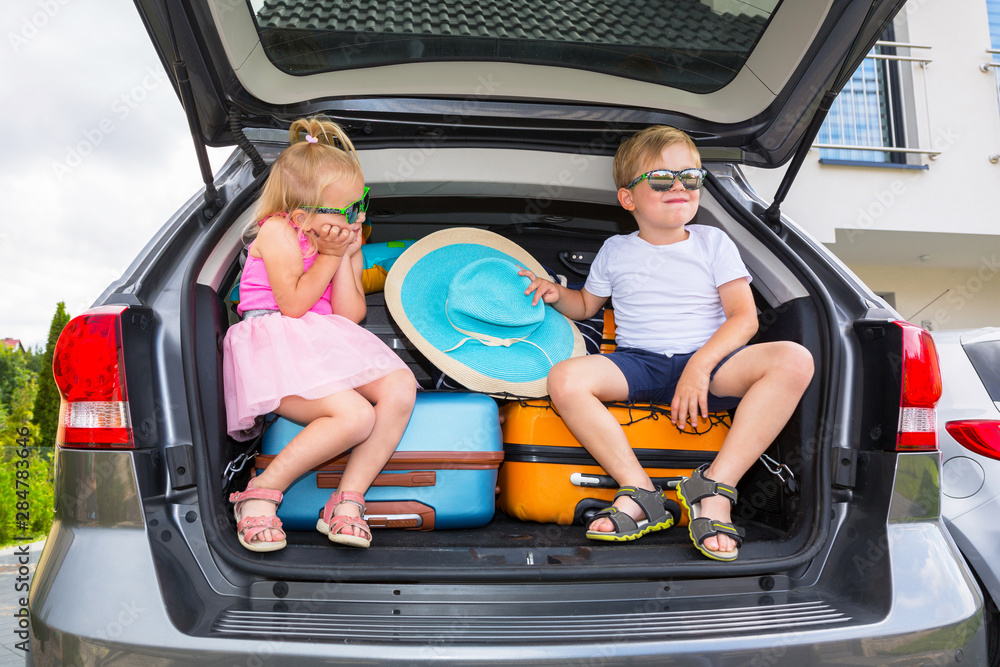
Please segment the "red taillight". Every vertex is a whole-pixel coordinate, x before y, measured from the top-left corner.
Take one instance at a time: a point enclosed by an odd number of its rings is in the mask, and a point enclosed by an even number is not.
[[[53,370],[55,382],[62,396],[57,444],[66,447],[135,447],[130,422],[122,353],[120,317],[126,306],[106,306],[92,309],[70,321],[60,335],[53,353]]]
[[[935,450],[938,446],[936,412],[935,407],[942,394],[942,382],[936,347],[929,332],[908,322],[897,321],[902,330],[902,386],[900,404],[900,414],[897,441],[897,450],[908,451]]]
[[[945,426],[948,433],[960,444],[974,453],[994,459],[1000,460],[1000,421],[990,420],[960,420],[947,422]]]

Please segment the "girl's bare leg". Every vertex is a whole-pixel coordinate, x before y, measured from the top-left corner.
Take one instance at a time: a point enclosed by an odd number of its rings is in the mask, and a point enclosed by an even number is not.
[[[254,488],[265,488],[283,491],[299,477],[315,466],[338,455],[369,436],[375,423],[375,412],[368,400],[355,390],[347,390],[323,398],[309,400],[296,396],[284,397],[275,412],[281,416],[306,425],[253,481]],[[276,514],[276,505],[266,501],[251,500],[246,502],[241,509],[242,516],[270,516]],[[279,531],[265,530],[255,536],[254,541],[278,541],[284,537]]]
[[[364,495],[396,449],[409,420],[415,400],[416,382],[410,370],[397,370],[375,381],[357,388],[357,392],[374,405],[374,427],[366,439],[354,446],[339,487],[337,491],[355,491]],[[334,511],[334,515],[360,516],[360,509],[352,503],[343,503]],[[364,534],[361,530],[346,525],[341,532],[349,535]]]

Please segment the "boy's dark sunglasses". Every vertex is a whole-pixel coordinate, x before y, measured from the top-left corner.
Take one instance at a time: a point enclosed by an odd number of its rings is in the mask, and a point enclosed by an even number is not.
[[[301,206],[300,208],[313,211],[320,214],[340,214],[344,215],[348,224],[353,224],[358,217],[360,213],[366,212],[368,207],[370,198],[369,193],[369,188],[365,187],[362,198],[343,209],[313,206]]]
[[[684,188],[688,190],[696,190],[702,187],[707,171],[699,168],[690,168],[677,172],[664,169],[653,170],[640,175],[627,185],[627,189],[632,189],[644,180],[648,180],[652,191],[668,191],[673,187],[675,180],[679,180]]]

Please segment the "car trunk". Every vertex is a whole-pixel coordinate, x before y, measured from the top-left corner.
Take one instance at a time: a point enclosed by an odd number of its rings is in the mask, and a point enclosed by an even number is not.
[[[828,288],[865,310],[849,277],[822,268],[828,257],[811,264],[832,283],[826,288],[809,266],[816,247],[783,225],[778,208],[831,100],[900,6],[902,0],[817,3],[787,0],[752,7],[744,3],[673,3],[666,11],[679,21],[646,21],[646,13],[608,6],[637,25],[613,30],[588,5],[499,4],[491,16],[431,4],[366,11],[364,22],[353,12],[319,12],[294,3],[197,3],[181,9],[155,0],[138,0],[137,6],[184,103],[207,186],[202,217],[212,224],[202,254],[205,264],[192,267],[194,324],[183,333],[189,374],[196,374],[195,449],[207,471],[223,471],[237,450],[224,431],[220,343],[234,318],[225,298],[237,278],[240,234],[268,161],[284,146],[267,134],[296,118],[323,112],[341,124],[356,143],[373,197],[374,241],[420,238],[445,227],[470,226],[506,234],[544,264],[581,281],[560,253],[596,250],[607,236],[632,229],[611,190],[610,161],[621,139],[652,123],[679,126],[695,138],[704,161],[717,173],[706,186],[697,223],[719,226],[733,238],[750,270],[761,323],[756,341],[794,340],[808,347],[817,363],[814,383],[767,454],[795,474],[794,490],[759,463],[742,479],[736,521],[749,532],[738,561],[721,568],[697,554],[683,529],[665,530],[628,545],[597,544],[584,538],[582,527],[516,521],[498,513],[487,526],[464,531],[379,531],[367,552],[334,547],[314,531],[291,532],[288,548],[261,558],[239,547],[219,476],[209,475],[217,488],[199,488],[210,542],[226,562],[262,577],[323,580],[334,566],[344,578],[362,581],[552,581],[773,573],[804,564],[829,543],[831,494],[829,451],[839,407],[844,321],[838,320]],[[236,143],[250,156],[256,177],[216,196],[202,147]],[[730,165],[775,166],[793,161],[767,215]],[[404,356],[413,357],[404,337],[373,307],[367,326],[383,334]],[[413,368],[428,377],[432,372],[414,357]],[[677,31],[677,22],[702,26],[694,31]]]
[[[364,551],[333,545],[316,530],[290,531],[286,549],[260,557],[243,550],[236,540],[231,507],[225,501],[223,470],[244,447],[226,436],[220,349],[226,329],[237,319],[227,296],[239,279],[240,230],[251,217],[250,207],[262,180],[258,179],[239,195],[232,205],[240,210],[220,220],[203,253],[207,261],[188,275],[200,276],[194,290],[194,337],[186,342],[194,351],[202,429],[207,447],[198,450],[215,483],[212,489],[200,489],[204,511],[215,514],[208,537],[224,560],[264,578],[323,579],[334,569],[348,581],[473,582],[564,581],[582,578],[640,579],[697,574],[711,576],[776,572],[804,563],[823,545],[829,508],[827,457],[814,455],[825,411],[830,409],[831,345],[829,297],[816,279],[778,238],[774,231],[730,205],[737,180],[727,167],[718,166],[719,175],[709,179],[695,223],[720,226],[734,238],[754,278],[752,285],[759,310],[760,329],[753,342],[793,339],[809,348],[816,361],[817,375],[793,417],[766,454],[774,461],[788,466],[796,480],[790,486],[759,460],[739,484],[741,500],[733,519],[748,532],[739,560],[722,570],[692,549],[686,527],[674,527],[626,545],[598,543],[585,538],[583,526],[519,521],[498,512],[485,527],[451,530],[375,530],[372,546]],[[571,282],[582,282],[587,267],[561,260],[568,251],[596,252],[607,235],[632,231],[635,224],[607,193],[541,200],[517,196],[440,194],[462,186],[430,182],[408,189],[393,183],[368,160],[366,178],[377,196],[368,215],[374,224],[371,242],[419,238],[439,229],[460,226],[488,229],[514,240],[547,267],[554,267]],[[427,388],[435,369],[408,342],[384,309],[381,293],[368,294],[369,314],[363,325],[384,338],[408,363]]]

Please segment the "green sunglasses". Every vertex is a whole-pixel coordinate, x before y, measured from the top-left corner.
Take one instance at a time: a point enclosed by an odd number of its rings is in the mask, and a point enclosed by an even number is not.
[[[683,187],[688,190],[696,190],[702,187],[707,171],[699,168],[690,168],[676,172],[665,169],[653,170],[640,175],[628,184],[625,188],[632,189],[644,180],[648,180],[652,190],[660,192],[671,190],[676,180],[680,181]]]
[[[314,206],[300,206],[299,208],[313,211],[320,214],[339,214],[344,215],[348,224],[353,224],[357,219],[360,214],[366,212],[370,201],[369,188],[365,187],[362,198],[354,202],[344,209]]]

